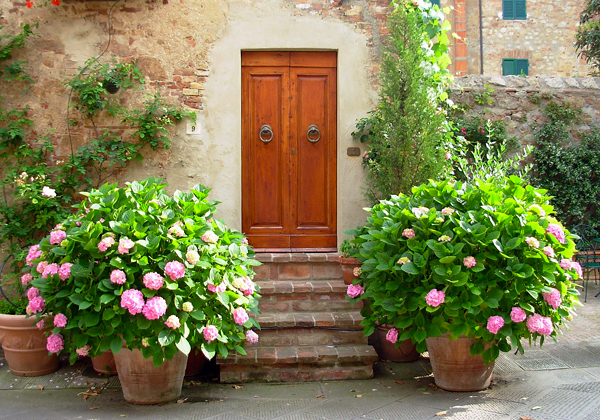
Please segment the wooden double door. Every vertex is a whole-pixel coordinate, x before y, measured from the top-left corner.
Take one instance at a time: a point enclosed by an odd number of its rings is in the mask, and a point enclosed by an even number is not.
[[[264,52],[242,52],[242,227],[250,242],[257,251],[331,251],[336,249],[336,172],[337,52]]]

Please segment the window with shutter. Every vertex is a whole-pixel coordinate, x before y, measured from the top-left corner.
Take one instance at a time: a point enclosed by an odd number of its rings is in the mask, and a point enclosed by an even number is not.
[[[434,5],[438,5],[436,6],[441,7],[440,2],[440,0],[430,0],[433,6]]]
[[[507,75],[529,75],[528,71],[529,63],[528,59],[502,59],[502,75],[506,76]]]
[[[503,0],[502,4],[503,6],[503,20],[525,20],[527,17],[526,4],[526,0]]]

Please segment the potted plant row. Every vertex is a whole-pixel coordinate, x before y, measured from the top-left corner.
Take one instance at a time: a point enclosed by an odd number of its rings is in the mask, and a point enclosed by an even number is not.
[[[429,351],[436,385],[447,390],[464,391],[482,389],[489,386],[494,362],[500,353],[515,349],[524,353],[523,341],[543,343],[548,338],[555,339],[559,330],[572,315],[579,300],[573,280],[581,277],[581,267],[573,259],[575,248],[574,237],[553,216],[554,211],[544,190],[537,189],[515,176],[464,183],[451,181],[431,182],[413,188],[410,195],[393,196],[368,210],[367,232],[357,237],[359,261],[363,263],[361,276],[348,289],[349,300],[365,299],[369,301],[369,309],[363,309],[365,335],[370,335],[382,320],[393,327],[387,339],[397,344],[410,338],[419,352]],[[461,359],[447,360],[455,355]]]
[[[252,266],[260,264],[252,258],[253,252],[243,235],[213,217],[217,203],[206,200],[209,190],[199,185],[186,192],[176,191],[172,196],[164,193],[165,185],[160,179],[150,178],[121,188],[114,184],[106,184],[84,195],[87,199],[80,203],[76,213],[55,227],[50,234],[29,250],[23,275],[28,285],[28,312],[46,325],[51,322],[46,348],[52,353],[69,352],[71,364],[80,356],[97,356],[109,350],[113,352],[120,381],[126,401],[142,404],[162,403],[177,398],[180,394],[188,354],[198,347],[209,360],[217,354],[225,356],[232,350],[243,353],[246,340],[256,342],[259,325],[248,313],[258,313],[258,289],[252,280]],[[51,321],[43,321],[45,316],[50,316]]]

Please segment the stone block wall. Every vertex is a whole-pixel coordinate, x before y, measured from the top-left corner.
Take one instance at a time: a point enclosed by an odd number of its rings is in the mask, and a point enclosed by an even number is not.
[[[468,105],[467,115],[479,115],[491,120],[502,120],[506,123],[509,135],[516,137],[525,144],[532,142],[535,125],[545,121],[544,106],[551,101],[563,103],[582,110],[582,117],[580,123],[573,129],[581,131],[589,130],[593,126],[600,127],[600,78],[537,77],[502,76],[483,76],[475,75],[455,79],[451,97],[455,102]],[[479,104],[475,98],[488,91],[490,104]]]

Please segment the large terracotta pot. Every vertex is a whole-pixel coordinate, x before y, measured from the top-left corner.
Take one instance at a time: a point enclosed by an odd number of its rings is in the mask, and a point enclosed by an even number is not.
[[[455,340],[450,339],[449,336],[426,338],[427,346],[434,375],[435,383],[438,387],[450,391],[476,391],[488,388],[490,385],[494,364],[485,365],[481,355],[471,356],[469,349],[475,340],[462,336]]]
[[[158,404],[165,403],[175,400],[180,396],[186,367],[187,355],[179,352],[170,360],[165,360],[161,366],[157,367],[153,366],[152,358],[145,359],[139,349],[131,350],[124,348],[114,355],[118,373],[125,400],[130,403],[137,404]]]
[[[94,371],[101,374],[112,375],[117,375],[117,370],[113,352],[109,350],[101,354],[101,355],[91,358]]]
[[[341,267],[343,279],[345,284],[350,285],[356,277],[354,274],[354,268],[361,267],[362,263],[359,262],[357,258],[349,257],[351,258],[345,258],[340,255],[339,259]]]
[[[46,340],[45,331],[41,331],[35,326],[36,319],[33,317],[27,317],[24,315],[14,315],[0,314],[0,341],[11,373],[18,376],[39,376],[51,373],[58,370],[59,360],[56,354],[50,354],[46,348]],[[51,319],[46,317],[44,320],[47,325],[51,325]]]
[[[385,325],[381,325],[377,327],[380,345],[381,359],[396,362],[412,362],[418,360],[421,354],[416,350],[416,346],[410,339],[402,341],[398,347],[386,339],[387,332],[391,329],[391,326]]]

